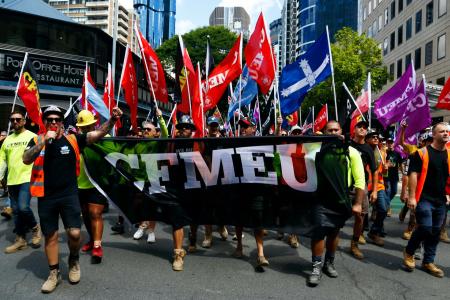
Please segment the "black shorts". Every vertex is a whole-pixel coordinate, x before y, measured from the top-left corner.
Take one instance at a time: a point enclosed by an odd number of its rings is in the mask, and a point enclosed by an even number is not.
[[[65,228],[65,229],[74,228],[81,229],[81,212],[78,194],[74,194],[63,197],[55,198],[47,198],[43,197],[38,199],[38,212],[42,233],[47,236],[52,234],[59,229],[59,217],[60,215]]]
[[[107,205],[107,201],[103,195],[96,189],[94,188],[90,188],[92,189],[78,189],[78,193],[79,199],[81,204],[87,204],[87,203],[103,205]]]

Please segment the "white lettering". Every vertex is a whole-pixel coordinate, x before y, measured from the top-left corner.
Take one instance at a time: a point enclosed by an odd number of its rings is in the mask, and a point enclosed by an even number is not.
[[[263,156],[254,156],[254,154],[264,154],[265,157],[273,157],[273,146],[269,145],[270,146],[256,146],[236,148],[236,153],[240,154],[243,172],[242,183],[251,183],[276,185],[278,185],[276,172],[268,172],[267,177],[256,176],[255,171],[262,172],[266,172]]]
[[[162,193],[166,193],[166,188],[160,184],[160,179],[167,182],[170,181],[168,166],[162,165],[159,169],[158,164],[159,161],[168,161],[170,165],[177,165],[178,161],[176,153],[159,153],[157,154],[142,154],[141,158],[145,163],[147,175],[150,184],[149,191],[150,194]]]

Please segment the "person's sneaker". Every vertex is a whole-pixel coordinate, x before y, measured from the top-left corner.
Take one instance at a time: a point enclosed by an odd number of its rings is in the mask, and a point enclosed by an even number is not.
[[[313,287],[317,286],[320,282],[322,277],[322,262],[313,262],[312,265],[312,271],[307,280],[307,284],[312,287]]]
[[[414,255],[411,255],[406,252],[406,249],[404,249],[403,254],[403,265],[406,269],[407,271],[412,272],[415,268],[415,260]]]
[[[38,224],[31,230],[32,232],[31,247],[34,248],[39,248],[40,246],[40,242],[42,237],[40,225]]]
[[[211,248],[212,242],[212,236],[208,235],[207,237],[206,235],[203,241],[201,246],[203,247],[201,248]]]
[[[408,206],[405,204],[402,208],[400,212],[399,213],[399,218],[400,222],[402,222],[403,223],[406,217],[406,215],[408,211]]]
[[[372,242],[373,243],[378,246],[383,247],[384,245],[384,241],[378,234],[370,233],[369,231],[368,236],[369,238]]]
[[[363,245],[365,245],[367,242],[363,234],[361,234],[358,241],[358,244]]]
[[[293,248],[297,248],[299,247],[299,243],[297,235],[293,234],[291,234],[290,236],[289,234],[288,240],[288,244]]]
[[[257,259],[257,265],[261,267],[265,266],[269,266],[269,261],[263,256],[258,256]]]
[[[446,229],[442,229],[440,233],[440,241],[446,243],[450,243],[450,239],[449,237]]]
[[[238,258],[243,258],[244,254],[243,256],[243,251],[242,247],[237,247],[233,253],[233,255],[232,253],[233,257]]]
[[[72,284],[78,284],[80,280],[81,274],[79,260],[73,260],[69,259],[69,264],[68,262],[69,268],[69,275],[68,273],[69,283]]]
[[[442,269],[438,268],[434,263],[423,263],[422,266],[423,269],[430,274],[436,277],[440,278],[444,277],[444,273]]]
[[[91,263],[93,264],[97,264],[101,263],[103,255],[103,251],[101,246],[97,246],[99,247],[93,247],[92,252]]]
[[[185,257],[186,253],[184,249],[174,249],[173,262],[172,269],[175,271],[183,271],[183,265],[184,263],[183,258]]]
[[[10,220],[12,218],[13,212],[12,208],[10,207],[4,207],[1,212],[0,214],[7,220]]]
[[[402,239],[406,240],[410,240],[412,234],[412,230],[409,229],[409,227],[403,232],[402,237]]]
[[[144,235],[146,228],[147,227],[139,226],[138,230],[134,233],[133,238],[133,239],[138,240],[140,240]]]
[[[20,236],[16,236],[15,242],[11,245],[5,248],[5,253],[8,254],[14,253],[20,250],[23,250],[28,248],[27,242],[24,238]]]
[[[227,240],[228,236],[228,232],[226,227],[224,226],[220,226],[219,229],[219,234],[221,238],[223,241]]]
[[[358,246],[358,243],[352,240],[351,243],[350,252],[355,258],[359,259],[363,259],[364,257],[363,253],[360,250]]]
[[[88,252],[92,250],[94,245],[93,241],[89,241],[89,242],[82,246],[81,251],[84,252]]]
[[[61,281],[62,280],[61,275],[58,269],[53,269],[55,270],[51,270],[49,275],[47,279],[44,283],[41,288],[41,292],[44,293],[49,293],[53,292]]]
[[[386,215],[387,217],[391,217],[392,215],[392,210],[393,209],[389,208]]]
[[[119,234],[123,234],[125,232],[123,223],[119,222],[116,222],[111,228],[112,231]]]
[[[324,265],[322,269],[323,273],[324,273],[328,276],[332,278],[336,278],[338,277],[338,273],[335,268],[334,262],[332,261],[325,261]]]
[[[156,241],[155,235],[154,231],[150,231],[148,234],[147,241],[147,243],[155,243]]]

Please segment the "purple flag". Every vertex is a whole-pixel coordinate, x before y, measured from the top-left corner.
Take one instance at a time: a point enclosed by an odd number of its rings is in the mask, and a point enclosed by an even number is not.
[[[412,64],[410,64],[406,71],[394,86],[393,86],[377,100],[374,106],[375,113],[379,121],[385,128],[390,125],[401,120],[410,99],[414,97],[416,85],[416,75]]]

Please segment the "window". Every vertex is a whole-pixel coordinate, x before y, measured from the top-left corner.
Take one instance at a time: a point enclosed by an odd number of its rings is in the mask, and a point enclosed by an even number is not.
[[[372,36],[372,26],[369,26],[367,35],[370,39]]]
[[[377,6],[377,0],[374,0],[373,5],[373,6],[374,11]]]
[[[381,15],[379,15],[378,20],[378,31],[382,31],[381,30],[383,27],[383,16]]]
[[[396,44],[401,45],[403,42],[403,25],[401,25],[398,29],[397,35],[398,43]]]
[[[405,71],[411,63],[412,58],[411,55],[412,54],[408,54],[407,56],[406,54],[405,61]]]
[[[372,1],[369,1],[368,6],[368,15],[370,15],[372,11]]]
[[[433,41],[431,41],[427,43],[425,47],[425,66],[432,64],[433,58]]]
[[[398,14],[400,14],[403,10],[403,1],[405,0],[399,0],[398,3]]]
[[[374,22],[373,20],[372,29],[373,36],[375,36],[378,31],[377,26],[377,21],[375,20]]]
[[[390,81],[393,81],[395,72],[395,67],[394,63],[392,63],[389,68],[389,75]]]
[[[436,80],[436,84],[439,85],[443,86],[445,83],[445,77],[440,77],[442,78],[439,78]]]
[[[446,34],[444,34],[438,37],[437,52],[437,59],[439,60],[446,57]]]
[[[396,12],[395,8],[396,10],[395,0],[391,3],[391,17],[390,15],[391,19],[390,17],[391,20],[395,18],[395,10]]]
[[[367,16],[367,9],[368,8],[364,7],[363,18],[363,20],[366,20]]]
[[[395,48],[395,31],[391,33],[390,40],[390,51],[393,51]]]
[[[388,22],[389,18],[389,13],[388,13],[389,11],[387,7],[384,12],[384,23],[385,27],[387,25],[389,21]]]
[[[439,0],[438,12],[438,16],[439,18],[446,14],[447,10],[447,4],[446,0]]]
[[[415,32],[416,34],[422,30],[422,10],[420,10],[416,13],[416,17]]]
[[[400,78],[402,75],[402,59],[399,59],[397,62],[397,78]]]
[[[412,17],[408,19],[406,23],[406,40],[409,40],[411,38],[412,34]]]
[[[383,44],[383,54],[384,56],[388,54],[388,48],[389,44],[387,43],[389,43],[388,38],[385,38]]]
[[[417,70],[421,68],[421,48],[419,48],[415,50],[414,65],[415,69]]]
[[[428,3],[426,7],[426,26],[428,26],[433,23],[433,7],[434,9],[433,1],[432,1]]]

